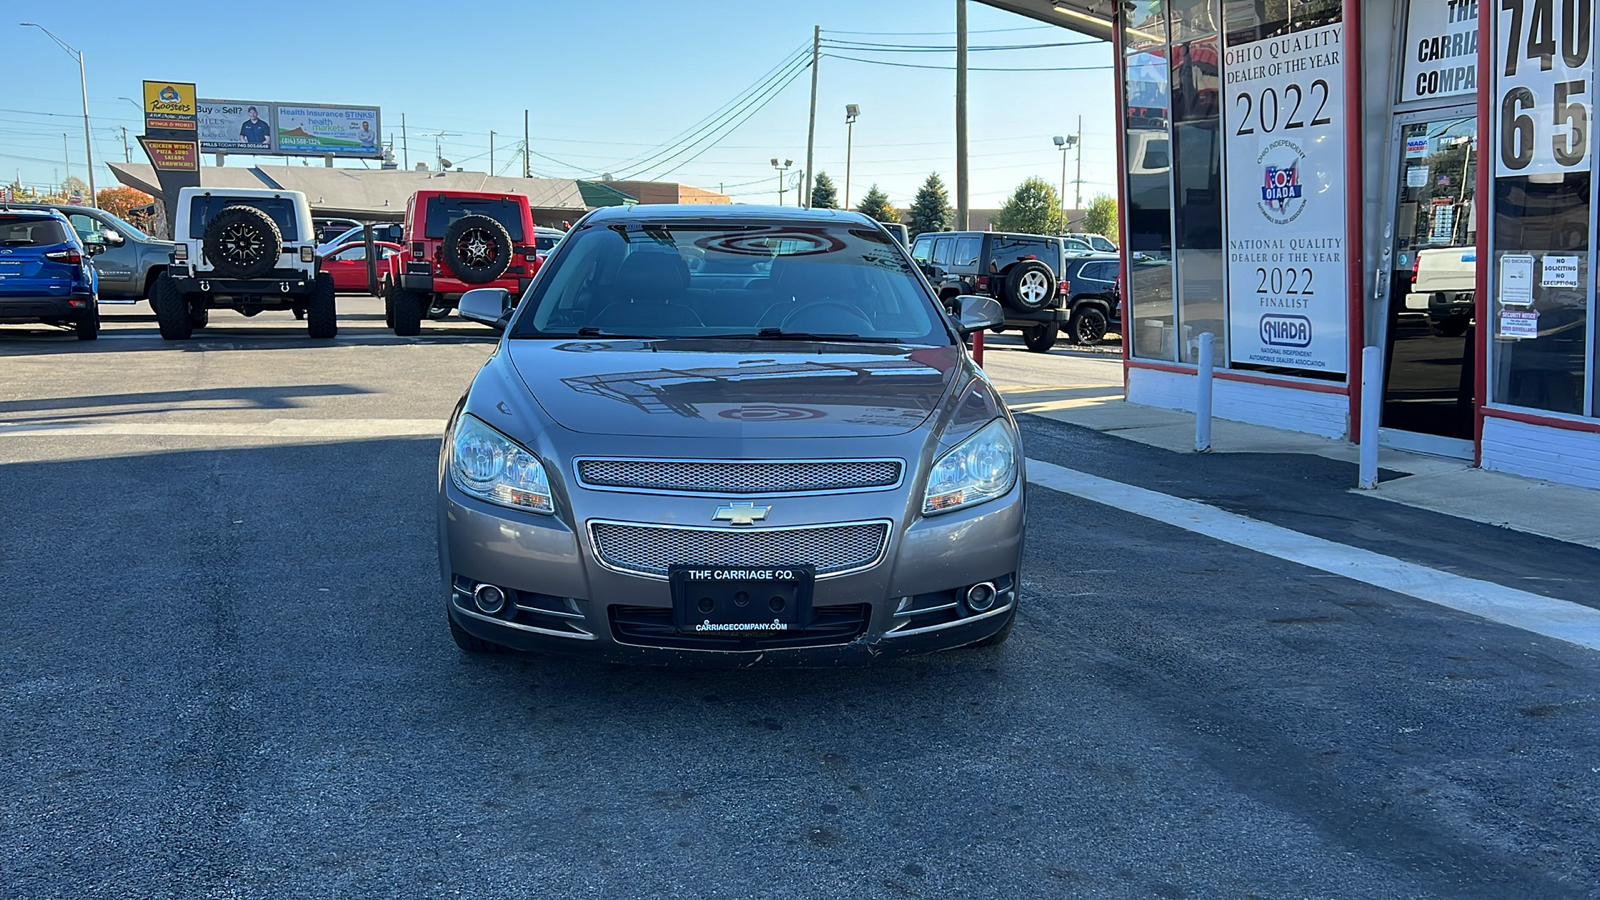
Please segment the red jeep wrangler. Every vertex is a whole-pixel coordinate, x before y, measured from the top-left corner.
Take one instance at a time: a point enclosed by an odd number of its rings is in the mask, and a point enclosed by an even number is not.
[[[454,308],[461,295],[472,288],[504,288],[519,299],[540,264],[535,245],[535,227],[526,195],[463,191],[420,190],[408,200],[403,228],[405,250],[390,257],[389,270],[382,279],[387,323],[397,336],[419,335],[423,317],[443,318]]]

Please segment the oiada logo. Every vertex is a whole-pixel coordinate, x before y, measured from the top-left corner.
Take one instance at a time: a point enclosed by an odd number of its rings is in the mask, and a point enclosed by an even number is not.
[[[162,102],[171,103],[179,102],[180,96],[176,89],[172,86],[168,85],[163,87],[159,93],[159,98]]]
[[[1295,221],[1306,207],[1300,173],[1305,154],[1297,144],[1288,140],[1278,140],[1267,146],[1258,158],[1263,174],[1259,209],[1271,223],[1282,225]]]
[[[1300,348],[1308,347],[1311,342],[1312,330],[1309,318],[1297,315],[1267,314],[1261,317],[1259,329],[1262,342],[1269,346]]]

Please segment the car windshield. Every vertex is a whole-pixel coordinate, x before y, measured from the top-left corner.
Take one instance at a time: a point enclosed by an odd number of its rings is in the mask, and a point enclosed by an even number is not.
[[[130,237],[136,240],[143,241],[153,240],[149,234],[116,215],[102,210],[101,214],[112,223],[117,231],[124,237]]]
[[[68,241],[61,223],[57,219],[41,217],[0,217],[0,246],[13,247],[40,246],[54,246]]]
[[[802,222],[677,222],[648,220],[591,225],[567,236],[512,327],[513,338],[572,337],[821,339],[858,342],[949,344],[952,340],[939,309],[919,281],[900,247],[883,231],[863,224]]]
[[[426,225],[425,236],[431,239],[441,239],[451,224],[468,215],[484,215],[496,220],[507,229],[512,241],[523,241],[522,208],[513,199],[496,197],[486,198],[435,196],[428,199],[425,212]]]

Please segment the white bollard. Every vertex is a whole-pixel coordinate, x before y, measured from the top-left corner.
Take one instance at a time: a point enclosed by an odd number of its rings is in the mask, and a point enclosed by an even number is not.
[[[1214,335],[1210,332],[1204,332],[1199,336],[1198,387],[1198,395],[1196,409],[1196,429],[1195,452],[1209,452],[1211,448],[1211,432],[1214,356]]]
[[[1382,352],[1378,347],[1369,346],[1362,349],[1361,387],[1362,391],[1359,443],[1359,469],[1357,489],[1374,490],[1378,487],[1378,435],[1382,404],[1382,380],[1381,376]]]

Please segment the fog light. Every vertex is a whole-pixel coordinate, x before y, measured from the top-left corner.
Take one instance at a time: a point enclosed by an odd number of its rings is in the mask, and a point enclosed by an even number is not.
[[[997,597],[997,592],[995,587],[992,583],[984,582],[975,585],[969,588],[966,595],[966,604],[973,612],[982,612],[991,608],[994,604]]]
[[[480,584],[473,592],[473,597],[475,604],[480,611],[486,614],[497,614],[505,608],[506,602],[506,594],[499,588],[490,584]]]

